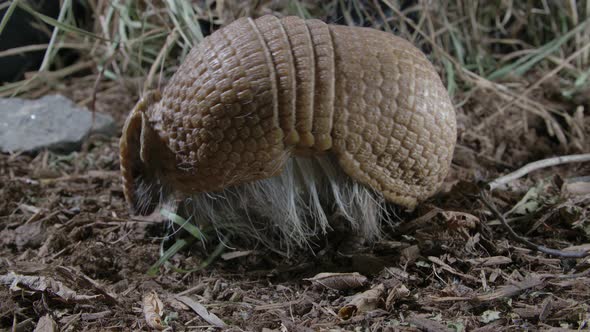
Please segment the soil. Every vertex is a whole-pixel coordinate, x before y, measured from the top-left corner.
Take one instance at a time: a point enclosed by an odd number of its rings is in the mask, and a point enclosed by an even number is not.
[[[562,154],[588,152],[588,146],[570,139],[566,145],[546,131],[544,122],[526,113],[508,112],[500,117],[492,117],[482,129],[477,126],[492,113],[481,107],[493,98],[483,93],[471,99],[476,101],[458,108],[459,141],[451,171],[442,192],[410,213],[400,212],[401,223],[388,231],[385,239],[372,245],[352,247],[334,235],[316,254],[302,253],[287,259],[258,247],[240,247],[239,240],[220,257],[214,255],[215,243],[203,248],[199,243],[174,255],[151,276],[147,271],[180,236],[170,236],[170,226],[159,216],[140,219],[129,215],[123,196],[119,172],[118,138],[91,137],[79,152],[66,155],[44,152],[37,155],[0,155],[0,299],[0,328],[27,331],[43,320],[57,324],[62,331],[150,330],[145,316],[158,318],[156,295],[163,303],[162,324],[170,330],[217,330],[214,317],[187,307],[186,297],[202,305],[234,331],[315,331],[319,330],[382,331],[451,331],[584,330],[590,326],[590,259],[557,257],[533,250],[510,237],[497,218],[479,199],[481,184],[532,161]],[[589,163],[573,163],[539,170],[510,183],[510,188],[493,191],[491,200],[506,216],[514,231],[537,244],[556,249],[590,250],[590,197],[588,186]],[[111,82],[100,85],[95,110],[110,113],[121,123],[137,98],[132,92]],[[80,103],[92,97],[93,76],[68,82],[61,91]],[[322,276],[321,281],[306,280],[321,272],[358,272],[367,279],[352,274]],[[588,134],[588,115],[580,121]]]

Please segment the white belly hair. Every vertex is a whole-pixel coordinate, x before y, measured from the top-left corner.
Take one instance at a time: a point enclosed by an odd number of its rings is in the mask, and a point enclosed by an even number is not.
[[[198,225],[214,227],[220,235],[238,234],[241,238],[246,237],[267,247],[288,256],[294,248],[311,247],[314,239],[325,234],[333,227],[335,222],[342,223],[361,239],[376,240],[381,237],[382,223],[391,223],[395,219],[386,209],[387,202],[381,194],[353,180],[342,171],[337,162],[327,155],[309,157],[293,157],[288,160],[282,173],[276,176],[228,188],[218,193],[199,193],[183,201],[184,209],[190,217],[190,221]],[[161,202],[170,208],[174,208],[175,201]]]

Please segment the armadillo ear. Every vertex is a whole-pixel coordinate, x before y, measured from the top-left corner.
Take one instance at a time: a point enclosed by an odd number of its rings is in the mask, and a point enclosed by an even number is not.
[[[125,123],[120,141],[120,160],[124,194],[132,214],[148,215],[154,211],[160,201],[161,186],[153,169],[154,165],[150,165],[155,150],[159,150],[158,146],[162,144],[161,140],[157,139],[157,135],[151,127],[148,120],[145,112],[151,104],[155,102],[154,93],[150,93],[136,104],[127,119]]]

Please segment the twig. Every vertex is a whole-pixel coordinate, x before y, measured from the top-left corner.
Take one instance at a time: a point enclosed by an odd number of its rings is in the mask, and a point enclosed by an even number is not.
[[[590,276],[590,268],[588,268],[585,270],[580,272],[567,275],[556,276],[558,277],[556,278],[563,279],[573,279]]]
[[[550,158],[537,161],[527,164],[521,168],[513,172],[499,178],[491,182],[487,186],[487,190],[493,190],[498,188],[529,173],[539,169],[558,165],[567,163],[580,162],[585,162],[590,161],[590,154],[578,154],[576,155],[569,155]]]
[[[517,234],[508,224],[505,218],[498,210],[495,205],[491,200],[488,193],[482,191],[480,194],[480,199],[500,221],[502,225],[507,231],[511,239],[518,242],[523,244],[530,249],[538,251],[546,254],[564,258],[582,258],[590,256],[590,251],[564,251],[550,248],[540,245],[538,245]]]

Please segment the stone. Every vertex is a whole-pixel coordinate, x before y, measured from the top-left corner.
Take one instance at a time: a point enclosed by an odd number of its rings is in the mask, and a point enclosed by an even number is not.
[[[0,151],[5,153],[16,152],[34,153],[44,149],[48,149],[56,152],[67,153],[79,149],[84,139],[91,134],[100,134],[110,136],[116,133],[115,122],[111,116],[95,112],[94,124],[92,112],[76,105],[72,101],[61,95],[48,95],[39,99],[31,100],[16,98],[0,98]]]

